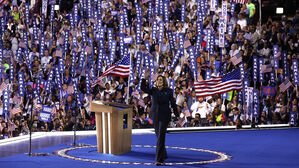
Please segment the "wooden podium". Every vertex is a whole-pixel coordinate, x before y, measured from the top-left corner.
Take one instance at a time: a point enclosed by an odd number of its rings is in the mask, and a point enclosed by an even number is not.
[[[95,113],[96,120],[97,140],[97,148],[99,153],[102,153],[118,155],[129,152],[131,151],[131,147],[132,125],[132,106],[124,104],[116,103],[101,101],[92,101],[90,105],[90,111]]]

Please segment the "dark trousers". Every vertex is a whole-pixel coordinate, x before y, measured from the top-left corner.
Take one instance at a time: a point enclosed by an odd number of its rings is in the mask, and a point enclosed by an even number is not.
[[[167,158],[167,154],[165,146],[165,142],[166,132],[168,124],[168,122],[162,121],[158,121],[154,122],[155,133],[157,138],[156,151],[156,161],[158,162],[162,162]]]

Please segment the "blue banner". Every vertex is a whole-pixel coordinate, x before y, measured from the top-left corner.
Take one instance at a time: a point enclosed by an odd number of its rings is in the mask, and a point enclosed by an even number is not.
[[[50,5],[51,9],[50,7],[50,16],[49,20],[50,18],[50,23],[54,23],[54,18],[55,20],[54,15],[55,9],[55,5]]]
[[[244,64],[242,61],[239,65],[240,69],[241,79],[244,79],[245,77]]]
[[[88,18],[91,19],[92,17],[92,13],[91,0],[87,0],[87,10]]]
[[[10,97],[9,94],[10,96],[9,90],[9,86],[4,90],[3,95],[3,111],[2,115],[4,119],[5,117],[6,122],[8,120],[9,116],[9,101]]]
[[[86,92],[87,96],[90,96],[91,94],[91,88],[90,90],[91,86],[91,82],[89,74],[89,71],[84,71],[86,72],[85,77],[86,75]]]
[[[264,73],[261,72],[261,68],[263,64],[264,66],[264,58],[259,58],[259,81],[262,82],[264,81]]]
[[[184,47],[184,34],[183,33],[179,33],[179,49],[183,49]]]
[[[275,87],[267,86],[263,86],[263,95],[267,95],[266,96],[268,95],[275,96],[276,92],[275,89]]]
[[[159,14],[162,18],[163,14],[163,0],[159,0],[160,1],[159,4]],[[157,0],[155,0],[157,1],[159,1]]]
[[[259,115],[259,94],[257,89],[254,89],[253,92],[253,115],[254,117],[258,117]]]
[[[159,30],[158,43],[161,44],[163,43],[163,39],[164,29],[164,22],[160,21],[159,26]]]
[[[107,30],[107,34],[108,44],[109,50],[111,50],[111,46],[113,38],[113,28],[108,28]]]
[[[32,21],[33,27],[32,26],[33,32],[33,39],[34,41],[38,41],[39,39],[38,34],[38,30],[36,22],[36,18],[34,17]]]
[[[225,34],[226,24],[225,19],[227,18],[221,17],[220,16],[219,23],[219,30],[218,28],[219,36],[219,46],[220,48],[224,48],[225,46]]]
[[[29,27],[30,17],[29,15],[30,15],[29,11],[30,13],[29,4],[30,3],[25,3],[25,22]],[[51,8],[51,10],[52,10],[52,9]]]
[[[160,3],[159,5],[160,1],[159,0],[155,0],[155,8],[154,13],[155,15],[159,15],[159,7]]]
[[[59,58],[58,60],[59,66],[58,64],[59,68],[59,73],[63,74],[65,69],[64,64],[64,59],[63,58]]]
[[[78,20],[78,5],[76,2],[74,5],[74,18],[75,28],[77,26],[79,21]]]
[[[186,5],[187,4],[183,3],[181,5],[181,22],[184,23],[185,23],[186,11]]]
[[[196,51],[196,55],[198,56],[200,51],[202,40],[202,22],[197,21],[196,24],[197,35],[196,40],[196,45],[195,43],[196,47],[195,45]]]
[[[126,13],[128,13],[126,8],[123,9],[123,10],[125,22],[125,27],[130,27],[128,18],[128,14]]]
[[[104,49],[99,48],[98,52],[97,65],[97,70],[100,71],[102,70],[102,65],[103,57]]]
[[[258,78],[258,58],[259,57],[255,56],[253,58],[253,81],[257,82]]]
[[[67,53],[68,52],[69,38],[69,31],[67,30],[65,31],[64,42],[64,52]]]
[[[297,121],[296,123],[298,112],[299,111],[291,111],[290,114],[290,122],[289,120],[290,124],[290,125],[295,126],[297,126]]]
[[[284,79],[285,79],[289,78],[288,69],[287,55],[287,51],[283,51],[282,53],[282,57],[283,69],[283,75]]]
[[[153,14],[153,5],[151,0],[148,5],[148,20],[151,20],[151,18]]]
[[[167,33],[167,35],[168,37],[170,50],[175,50],[175,42],[173,37],[172,30],[168,30]]]
[[[155,40],[157,36],[157,32],[158,22],[157,20],[154,20],[153,24],[152,33],[152,39],[154,39]],[[156,2],[157,2],[157,1],[156,0]]]
[[[212,29],[207,29],[207,42],[206,47],[207,45],[207,50],[210,51],[210,49],[212,41]]]
[[[51,117],[52,107],[46,106],[42,106],[42,111],[38,112],[40,113],[39,118],[40,121],[49,122],[51,122]]]
[[[274,69],[277,70],[279,69],[279,57],[278,59],[277,55],[279,52],[278,45],[273,45],[273,51],[274,65]]]
[[[115,58],[116,53],[116,49],[117,43],[114,39],[112,42],[110,53],[110,62],[113,63]]]
[[[125,35],[123,34],[119,34],[119,39],[120,47],[119,51],[120,49],[120,56],[123,57],[124,55],[124,50],[125,46],[124,45],[124,41]]]
[[[292,62],[293,76],[293,84],[295,85],[299,85],[299,81],[298,66],[298,60],[297,59],[293,59]]]
[[[71,71],[72,76],[75,76],[76,74],[76,66],[75,68],[76,64],[76,52],[72,52],[72,58]]]
[[[19,72],[18,75],[18,86],[19,94],[20,96],[24,96],[25,94],[25,82],[24,84],[25,80],[24,82],[24,76],[23,72]]]
[[[137,22],[136,25],[136,44],[139,45],[141,44],[141,26],[142,26],[141,22]]]
[[[78,69],[81,70],[84,68],[84,63],[86,58],[85,55],[85,47],[82,47],[82,49],[80,53],[79,58]]]
[[[164,7],[163,5],[164,9],[164,21],[167,23],[169,23],[170,19],[169,21],[169,11],[168,10],[170,2],[169,0],[165,0],[164,3]]]
[[[182,50],[178,49],[175,54],[173,60],[172,58],[172,62],[170,66],[170,69],[174,70],[176,65],[179,60],[181,53],[180,55],[180,51]]]
[[[189,54],[190,63],[191,67],[191,72],[193,77],[196,82],[197,80],[197,66],[196,57],[194,51],[194,47],[192,46],[188,48]]]
[[[122,33],[123,33],[123,31],[125,28],[125,21],[124,14],[120,14],[119,25],[119,32]]]
[[[139,52],[137,52],[136,60],[136,64],[134,65],[136,65],[135,70],[137,72],[138,76],[140,75],[140,71],[142,58],[142,54],[139,50]]]
[[[243,80],[243,86],[242,84],[243,90],[243,102],[246,103],[247,101],[247,96],[246,96],[248,88],[249,88],[250,84],[249,80],[250,79],[246,78],[244,79]]]
[[[275,72],[273,70],[270,74],[270,82],[273,84],[277,83],[275,81]]]
[[[142,22],[142,7],[140,7],[136,2],[135,6],[136,12],[136,16],[137,22]]]

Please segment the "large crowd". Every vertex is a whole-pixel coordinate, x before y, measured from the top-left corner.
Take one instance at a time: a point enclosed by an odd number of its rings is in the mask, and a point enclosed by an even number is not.
[[[284,93],[280,89],[280,85],[284,80],[284,70],[283,59],[279,59],[279,69],[275,71],[275,79],[270,78],[273,71],[265,73],[263,82],[253,82],[253,56],[264,59],[264,63],[273,63],[273,46],[278,45],[279,52],[287,51],[288,72],[290,82],[295,83],[291,64],[293,59],[298,60],[299,52],[299,10],[291,19],[283,16],[279,19],[270,18],[265,22],[259,22],[259,14],[257,1],[248,0],[246,4],[233,3],[228,0],[227,25],[233,25],[232,34],[225,33],[225,46],[220,48],[217,40],[222,1],[218,1],[215,11],[211,12],[210,4],[206,3],[205,15],[201,20],[204,33],[207,28],[212,29],[216,39],[212,55],[207,49],[207,35],[203,33],[199,49],[196,53],[197,77],[193,75],[187,46],[173,69],[171,66],[176,50],[178,50],[180,33],[185,34],[185,41],[189,41],[191,46],[195,46],[197,41],[198,4],[196,0],[186,0],[185,21],[181,19],[182,0],[169,0],[168,15],[169,22],[164,24],[163,40],[161,44],[153,35],[153,25],[155,20],[159,22],[166,19],[162,12],[149,14],[150,9],[155,11],[157,1],[145,1],[121,0],[81,1],[73,0],[79,6],[70,10],[53,10],[49,4],[46,15],[42,15],[42,6],[33,6],[28,15],[25,2],[16,0],[6,0],[1,7],[0,20],[1,29],[0,34],[0,62],[1,67],[0,76],[0,116],[0,139],[29,134],[31,112],[33,117],[32,131],[54,131],[95,130],[95,114],[89,110],[90,101],[101,100],[122,103],[127,103],[133,106],[133,128],[150,128],[154,125],[149,117],[151,105],[151,97],[140,90],[140,82],[144,72],[145,63],[138,62],[138,52],[147,53],[154,63],[152,74],[148,81],[151,85],[157,76],[162,73],[169,81],[174,81],[173,87],[177,106],[180,113],[180,118],[173,117],[169,127],[223,126],[234,125],[240,128],[245,124],[286,124],[295,125],[296,121],[291,123],[291,111],[297,114],[295,118],[298,123],[298,91],[294,83]],[[230,59],[238,53],[242,55],[242,61],[250,86],[259,90],[259,116],[253,120],[251,115],[245,113],[246,107],[239,98],[240,92],[235,91],[229,92],[228,96],[218,95],[197,98],[193,80],[207,80],[206,71],[211,70],[212,76],[224,75],[238,68],[242,64],[234,65]],[[96,87],[91,87],[92,82],[98,78],[107,68],[124,55],[121,50],[119,33],[127,37],[132,37],[133,41],[126,44],[127,52],[131,57],[133,70],[130,77],[106,76]],[[44,105],[52,107],[51,122],[40,121],[39,112]],[[141,21],[141,44],[136,44],[136,23]],[[4,112],[4,94],[9,89],[9,115]],[[116,41],[115,59],[110,59],[111,44],[109,40]],[[266,95],[262,94],[264,86],[274,87],[275,93]],[[175,43],[175,49],[171,48],[167,30],[172,31]],[[105,30],[103,35],[104,39],[99,39],[101,28]],[[112,30],[112,40],[108,36],[108,29]],[[99,52],[103,52],[103,58],[99,59]],[[120,16],[124,13],[125,19]],[[20,84],[20,79],[25,85]],[[137,15],[142,16],[140,20]],[[91,3],[91,7],[86,3]]]

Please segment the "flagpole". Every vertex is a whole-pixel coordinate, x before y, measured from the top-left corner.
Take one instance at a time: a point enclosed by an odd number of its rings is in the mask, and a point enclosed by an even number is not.
[[[130,88],[129,90],[130,86],[130,80],[132,68],[131,64],[132,66],[131,62],[132,58],[131,60],[131,53],[130,55],[130,71],[128,79],[128,85],[126,99],[126,103],[129,104],[129,94]],[[138,47],[139,49],[139,46]]]

